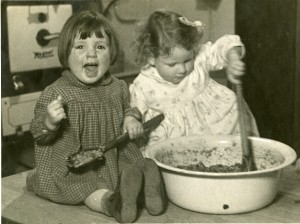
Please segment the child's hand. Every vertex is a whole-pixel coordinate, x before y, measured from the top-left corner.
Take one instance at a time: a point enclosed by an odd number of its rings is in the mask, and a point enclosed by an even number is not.
[[[62,101],[62,97],[59,95],[57,99],[52,101],[47,107],[46,116],[46,123],[47,127],[51,130],[55,130],[60,122],[61,120],[66,118],[66,115],[64,110]]]
[[[244,75],[245,71],[245,64],[241,59],[240,54],[242,54],[238,51],[240,51],[238,47],[235,47],[230,50],[227,55],[228,55],[228,65],[226,69],[227,76],[230,82],[237,84],[241,83],[241,77]]]
[[[132,116],[126,116],[124,120],[124,124],[123,129],[124,133],[126,133],[128,132],[130,139],[134,139],[143,135],[144,134],[144,130],[142,125],[137,119]]]

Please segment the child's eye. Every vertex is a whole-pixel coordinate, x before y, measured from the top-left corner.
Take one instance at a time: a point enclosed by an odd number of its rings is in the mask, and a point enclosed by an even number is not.
[[[103,45],[99,45],[98,47],[97,45],[97,49],[104,50],[107,48]]]
[[[170,67],[173,67],[177,64],[175,63],[171,63],[173,64],[166,64]]]
[[[85,47],[82,45],[77,45],[76,44],[75,49],[83,49]]]

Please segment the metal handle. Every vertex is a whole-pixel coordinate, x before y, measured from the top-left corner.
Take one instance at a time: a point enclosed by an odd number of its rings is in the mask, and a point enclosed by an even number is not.
[[[100,146],[96,148],[84,149],[80,149],[80,151],[75,153],[71,155],[66,159],[67,165],[68,167],[73,168],[78,168],[85,165],[90,163],[98,159],[102,159],[103,157],[103,153],[108,150],[114,148],[119,144],[128,140],[129,140],[129,135],[130,134],[126,133],[124,134],[119,136],[115,139],[108,141],[106,145],[100,145]],[[161,114],[157,116],[144,123],[143,126],[145,132],[151,131],[152,130],[158,126],[164,118],[164,114]]]
[[[165,115],[161,114],[157,116],[142,124],[143,128],[144,128],[144,132],[147,132],[157,127],[161,122],[164,118],[164,116]],[[109,149],[113,148],[120,143],[124,142],[128,140],[129,140],[129,135],[130,134],[126,133],[122,135],[121,135],[115,139],[111,140],[112,141],[107,142],[105,149],[105,151],[109,150]]]

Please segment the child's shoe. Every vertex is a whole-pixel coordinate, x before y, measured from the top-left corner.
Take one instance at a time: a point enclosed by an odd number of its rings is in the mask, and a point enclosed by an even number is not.
[[[145,205],[147,210],[150,215],[158,215],[162,213],[164,211],[166,203],[166,199],[163,181],[158,168],[156,164],[152,159],[146,158],[136,162],[138,167],[142,169],[144,177],[144,185]]]
[[[122,171],[119,184],[119,188],[115,193],[115,209],[114,216],[117,221],[121,223],[130,223],[135,221],[137,217],[137,199],[139,194],[141,190],[143,177],[141,171],[132,165],[130,168],[127,168]]]

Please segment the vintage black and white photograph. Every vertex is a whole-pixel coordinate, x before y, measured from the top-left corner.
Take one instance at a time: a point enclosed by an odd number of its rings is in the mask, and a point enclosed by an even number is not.
[[[23,0],[1,0],[1,224],[87,224],[110,223],[299,223],[300,219],[300,0]]]

